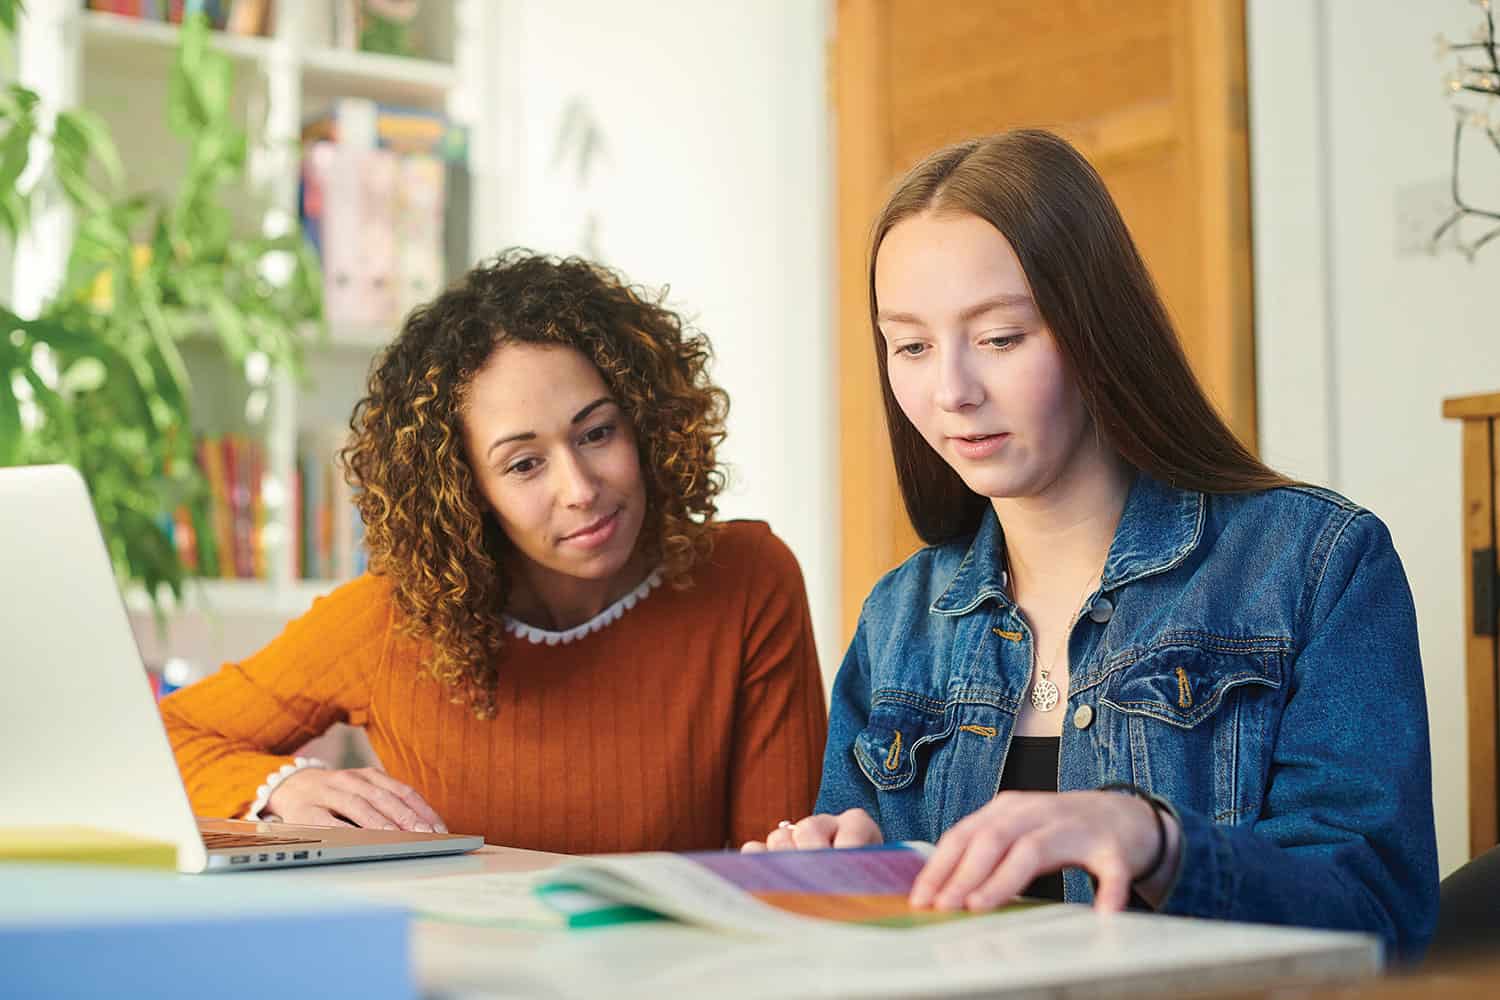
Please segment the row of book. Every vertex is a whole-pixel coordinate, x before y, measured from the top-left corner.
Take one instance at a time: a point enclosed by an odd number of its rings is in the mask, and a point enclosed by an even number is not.
[[[200,577],[231,579],[268,579],[270,569],[266,541],[268,514],[264,485],[266,464],[264,444],[247,434],[200,437],[195,446],[196,462],[209,487],[207,512],[196,515],[185,506],[163,524],[186,570]],[[288,498],[288,527],[292,541],[295,577],[302,579],[347,579],[364,572],[363,525],[349,489],[332,458],[341,442],[338,431],[305,435],[301,442]]]
[[[412,308],[436,296],[450,275],[461,273],[469,264],[468,226],[469,192],[466,131],[435,112],[383,105],[364,99],[348,98],[337,101],[304,125],[300,207],[302,228],[323,266],[325,316],[330,324],[341,327],[393,329]]]
[[[114,14],[119,16],[172,23],[181,23],[185,17],[200,14],[206,16],[212,28],[239,35],[261,35],[266,31],[271,0],[87,0],[86,9]]]
[[[182,508],[164,525],[185,569],[201,577],[237,579],[266,579],[268,569],[263,542],[266,514],[262,488],[265,465],[264,446],[247,435],[232,434],[199,438],[195,446],[196,462],[210,489],[206,515]]]
[[[349,579],[366,571],[367,559],[363,544],[364,524],[353,501],[352,493],[333,457],[342,445],[345,432],[342,428],[304,435],[299,444],[290,502],[295,574],[300,579]]]

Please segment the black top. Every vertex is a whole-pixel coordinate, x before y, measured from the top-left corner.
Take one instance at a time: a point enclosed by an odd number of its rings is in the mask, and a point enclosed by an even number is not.
[[[1057,791],[1060,737],[1041,737],[1013,736],[999,786],[999,790],[1044,791]],[[1021,894],[1034,898],[1062,901],[1064,895],[1062,876],[1059,871],[1036,878]]]

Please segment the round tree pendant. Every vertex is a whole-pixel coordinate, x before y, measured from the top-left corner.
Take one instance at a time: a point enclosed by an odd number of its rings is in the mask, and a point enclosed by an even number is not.
[[[1034,685],[1030,694],[1030,702],[1038,712],[1049,712],[1057,706],[1060,694],[1058,687],[1044,674]]]

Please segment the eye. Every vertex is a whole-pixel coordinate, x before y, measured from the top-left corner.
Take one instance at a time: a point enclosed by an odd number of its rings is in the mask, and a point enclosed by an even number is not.
[[[1024,337],[1024,333],[1012,333],[1008,334],[1000,334],[986,337],[982,343],[993,347],[998,350],[1004,351],[1014,349]]]
[[[585,445],[602,443],[612,437],[616,429],[616,424],[608,423],[591,428],[582,435],[580,442]]]
[[[540,465],[540,460],[534,457],[527,457],[514,462],[505,469],[505,474],[512,474],[524,476],[534,471]]]
[[[909,357],[918,357],[927,350],[927,345],[920,342],[912,342],[897,346],[892,350],[894,355]]]

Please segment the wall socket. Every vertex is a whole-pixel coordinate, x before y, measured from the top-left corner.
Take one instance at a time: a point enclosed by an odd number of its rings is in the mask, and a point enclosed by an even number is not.
[[[1440,250],[1457,247],[1457,227],[1450,227],[1438,244],[1434,245],[1433,236],[1439,227],[1457,211],[1452,200],[1450,178],[1445,177],[1401,186],[1395,192],[1395,251],[1398,256],[1430,255]]]

